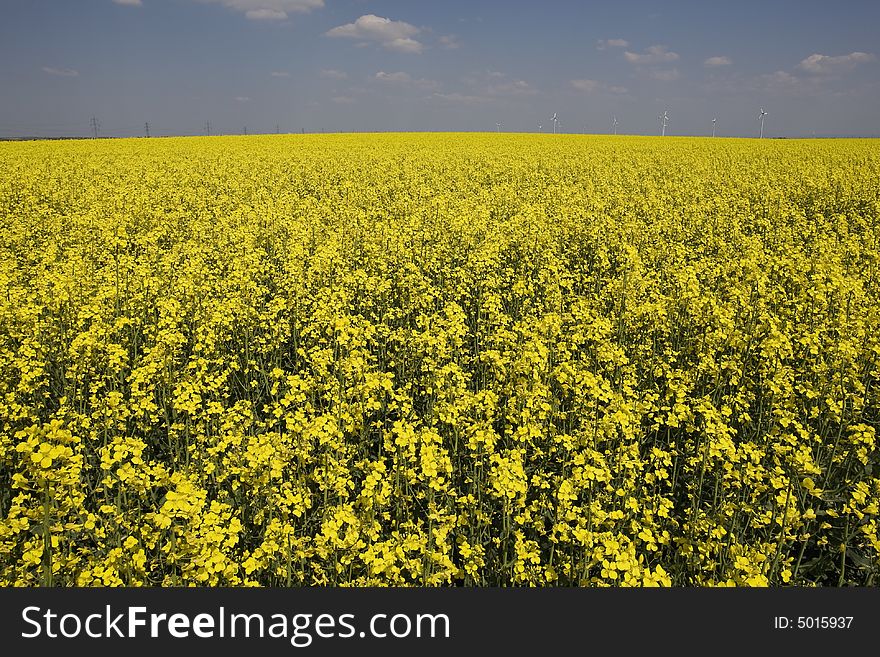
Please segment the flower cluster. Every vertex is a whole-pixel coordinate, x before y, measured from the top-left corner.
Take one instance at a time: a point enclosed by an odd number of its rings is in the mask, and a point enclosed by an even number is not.
[[[871,585],[879,575],[880,421],[880,149],[870,140],[773,142],[533,135],[318,135],[0,144],[0,561],[0,585],[163,586],[431,585],[650,586]]]

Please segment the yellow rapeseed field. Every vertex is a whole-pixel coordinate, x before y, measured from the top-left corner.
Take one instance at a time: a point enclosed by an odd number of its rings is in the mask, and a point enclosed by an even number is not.
[[[25,586],[316,585],[734,586],[876,584],[880,573],[878,424],[880,417],[880,143],[871,140],[801,141],[579,136],[574,135],[323,135],[0,143],[0,584]]]

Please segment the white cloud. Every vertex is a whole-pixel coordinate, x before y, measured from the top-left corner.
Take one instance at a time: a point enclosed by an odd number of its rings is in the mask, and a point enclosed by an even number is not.
[[[424,47],[423,44],[416,40],[411,38],[399,38],[383,44],[387,49],[407,53],[413,53],[417,54],[421,53]]]
[[[73,69],[51,67],[45,66],[41,68],[45,73],[56,76],[67,77],[77,77],[79,74],[79,72]]]
[[[288,16],[286,11],[276,9],[264,8],[258,9],[248,10],[245,14],[248,19],[255,20],[285,20]]]
[[[847,55],[835,56],[829,56],[816,53],[802,60],[798,65],[800,69],[813,74],[829,74],[841,71],[849,70],[860,64],[872,62],[876,61],[876,57],[873,53],[857,52],[853,52]]]
[[[669,51],[667,47],[662,45],[655,45],[648,47],[644,53],[634,53],[629,51],[625,51],[624,56],[628,62],[640,65],[654,65],[668,63],[679,60],[679,56],[676,52]]]
[[[456,49],[460,47],[460,44],[457,39],[456,35],[443,35],[438,38],[438,42],[442,48],[447,49]]]
[[[115,4],[119,5],[128,6],[142,6],[142,0],[112,0]]]
[[[604,50],[608,48],[613,48],[628,47],[630,44],[626,39],[616,39],[599,40],[596,46],[598,50]]]
[[[598,90],[600,88],[600,84],[597,80],[581,79],[571,80],[571,86],[578,91],[591,92]]]
[[[374,75],[376,80],[386,83],[401,85],[412,86],[424,89],[434,89],[440,85],[435,81],[423,78],[414,79],[407,72],[395,72],[389,73],[380,71]]]
[[[400,38],[410,37],[419,33],[421,29],[402,21],[395,21],[370,14],[359,17],[355,22],[336,27],[327,32],[327,36],[377,40],[382,41],[389,41]]]
[[[334,69],[321,69],[320,75],[322,78],[336,80],[346,80],[348,77],[347,73]]]
[[[779,70],[761,77],[768,82],[772,82],[788,84],[792,84],[797,82],[798,78],[783,70]]]
[[[779,70],[758,76],[750,81],[750,87],[763,92],[807,97],[826,96],[831,93],[827,87],[828,83],[835,80],[835,75],[851,70],[860,65],[877,61],[877,56],[871,53],[853,52],[847,55],[831,56],[814,53],[800,62],[797,67],[802,73]],[[833,94],[846,94],[850,92],[837,90]]]
[[[410,75],[404,72],[387,73],[383,71],[378,71],[375,76],[376,79],[384,82],[401,83],[408,83],[412,81],[412,79]]]
[[[732,65],[732,61],[730,57],[724,56],[715,56],[707,58],[704,62],[704,66],[708,68],[714,68],[728,66]]]
[[[413,38],[421,32],[420,28],[403,21],[396,21],[371,14],[360,16],[354,23],[337,26],[326,32],[326,36],[336,38],[350,38],[368,42],[378,43],[387,49],[400,52],[415,53],[420,53],[424,47],[422,43]]]
[[[539,93],[524,80],[510,80],[489,85],[487,92],[491,95],[498,96],[531,96]]]
[[[757,75],[746,76],[737,74],[721,76],[708,76],[706,80],[701,86],[706,93],[739,96],[749,96],[763,102],[774,96],[805,97],[820,95],[827,97],[831,92],[825,86],[829,78],[821,76],[812,76],[787,70],[781,69]]]
[[[290,13],[304,13],[316,9],[324,8],[324,0],[197,0],[198,2],[216,4],[220,4],[230,9],[244,13],[247,18],[253,20],[284,20],[288,18]]]
[[[821,83],[821,78],[813,78],[799,77],[788,72],[779,70],[760,75],[752,82],[752,86],[757,90],[768,93],[776,93],[802,95],[806,94],[809,95],[815,93],[819,90]]]
[[[356,103],[355,99],[349,96],[345,96],[339,95],[341,96],[335,96],[330,99],[335,103],[348,105]]]
[[[616,94],[624,94],[628,93],[628,89],[626,87],[622,86],[611,86],[609,89],[610,92]]]
[[[491,70],[475,71],[463,77],[462,80],[467,86],[471,87],[473,92],[481,97],[521,97],[537,95],[538,91],[525,80],[513,78],[502,72]]]
[[[270,77],[282,78],[286,78],[290,77],[290,73],[286,71],[272,71],[270,75],[272,76]]]
[[[672,69],[655,70],[650,73],[650,77],[659,81],[673,81],[680,78],[680,72],[674,68]]]
[[[250,102],[250,98],[246,96],[238,96],[234,97],[235,102],[245,103]]]

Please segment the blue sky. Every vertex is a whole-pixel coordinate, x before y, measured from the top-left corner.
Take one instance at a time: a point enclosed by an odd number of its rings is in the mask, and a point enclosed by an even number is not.
[[[614,0],[600,2],[437,0],[5,0],[0,3],[0,137],[87,135],[92,115],[98,119],[102,136],[140,135],[149,121],[152,134],[201,134],[209,120],[214,133],[298,132],[446,130],[511,131],[552,131],[550,116],[558,111],[561,132],[609,133],[613,114],[620,133],[657,134],[659,113],[669,111],[668,134],[707,134],[715,117],[719,135],[756,136],[760,107],[767,108],[767,136],[880,134],[880,1],[773,0],[735,2]]]

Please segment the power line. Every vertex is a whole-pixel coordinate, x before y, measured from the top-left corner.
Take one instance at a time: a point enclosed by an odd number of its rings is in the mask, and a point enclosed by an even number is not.
[[[92,130],[93,134],[93,138],[97,139],[99,127],[99,122],[94,115],[91,119],[90,123]]]
[[[206,121],[205,125],[206,135],[209,136],[211,135],[211,126],[210,121]]]
[[[145,125],[145,133],[147,138],[151,137],[150,136],[150,126],[149,122],[146,122]]]

